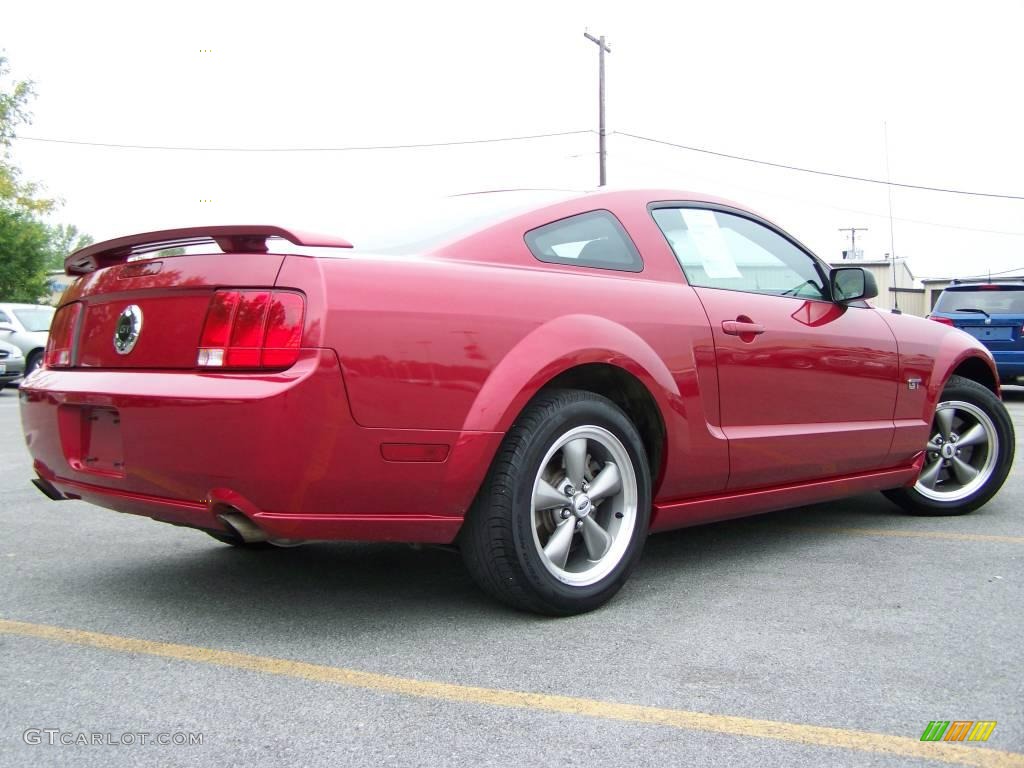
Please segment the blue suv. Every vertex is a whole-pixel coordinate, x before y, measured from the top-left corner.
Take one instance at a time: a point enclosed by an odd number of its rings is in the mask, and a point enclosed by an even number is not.
[[[929,319],[959,328],[979,339],[993,354],[1002,384],[1015,383],[1016,378],[1024,374],[1024,282],[986,283],[959,283],[955,281],[940,294]]]

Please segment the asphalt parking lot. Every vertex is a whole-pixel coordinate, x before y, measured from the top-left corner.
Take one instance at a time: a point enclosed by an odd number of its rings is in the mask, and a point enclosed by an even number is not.
[[[20,431],[15,389],[0,392],[0,762],[6,765],[229,765],[380,766],[489,765],[684,766],[1024,765],[1024,477],[1020,458],[999,497],[971,516],[946,519],[906,517],[881,496],[873,495],[652,537],[639,570],[616,599],[601,611],[569,619],[545,619],[506,610],[479,593],[452,552],[389,545],[315,544],[293,549],[241,552],[194,532],[67,501],[51,503],[29,484],[30,462]],[[919,737],[932,720],[994,720],[998,724],[985,744],[920,743]],[[201,734],[202,744],[125,743],[125,734]],[[1024,452],[1024,388],[1005,393]],[[106,743],[80,743],[95,733]]]

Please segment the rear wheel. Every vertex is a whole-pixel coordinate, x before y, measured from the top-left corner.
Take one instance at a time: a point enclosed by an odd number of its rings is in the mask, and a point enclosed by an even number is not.
[[[460,545],[466,565],[481,587],[498,599],[517,608],[550,615],[568,615],[589,611],[605,603],[621,588],[641,554],[648,527],[650,511],[650,475],[643,443],[637,430],[623,412],[608,399],[588,392],[564,389],[540,395],[522,413],[506,437],[460,535]]]
[[[1012,463],[1015,445],[1014,428],[1003,403],[987,388],[969,379],[953,375],[948,382],[936,407],[929,439],[925,446],[924,466],[914,486],[885,492],[886,496],[913,515],[956,515],[969,513],[988,502],[1004,483]]]

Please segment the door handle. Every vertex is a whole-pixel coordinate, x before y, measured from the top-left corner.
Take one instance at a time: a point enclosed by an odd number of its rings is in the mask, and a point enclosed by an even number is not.
[[[750,321],[748,318],[743,317],[736,320],[728,320],[722,322],[722,329],[725,334],[743,337],[754,336],[759,335],[765,332],[764,325]]]

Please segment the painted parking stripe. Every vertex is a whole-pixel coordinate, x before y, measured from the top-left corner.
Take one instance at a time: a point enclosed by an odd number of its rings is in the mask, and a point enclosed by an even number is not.
[[[663,726],[737,736],[777,740],[797,744],[853,750],[897,757],[908,757],[982,768],[1024,768],[1024,754],[950,743],[923,742],[915,738],[844,729],[621,703],[557,695],[522,692],[419,680],[296,661],[186,645],[160,642],[39,624],[0,619],[0,633],[91,647],[109,651],[139,654],[238,669],[386,693],[462,703],[519,709]]]
[[[884,529],[847,527],[813,526],[796,525],[798,526],[786,526],[787,530],[800,531],[842,533],[854,535],[889,537],[924,538],[957,541],[985,542],[1019,544],[1024,544],[1024,536],[961,533],[937,531],[920,531],[901,529]]]

